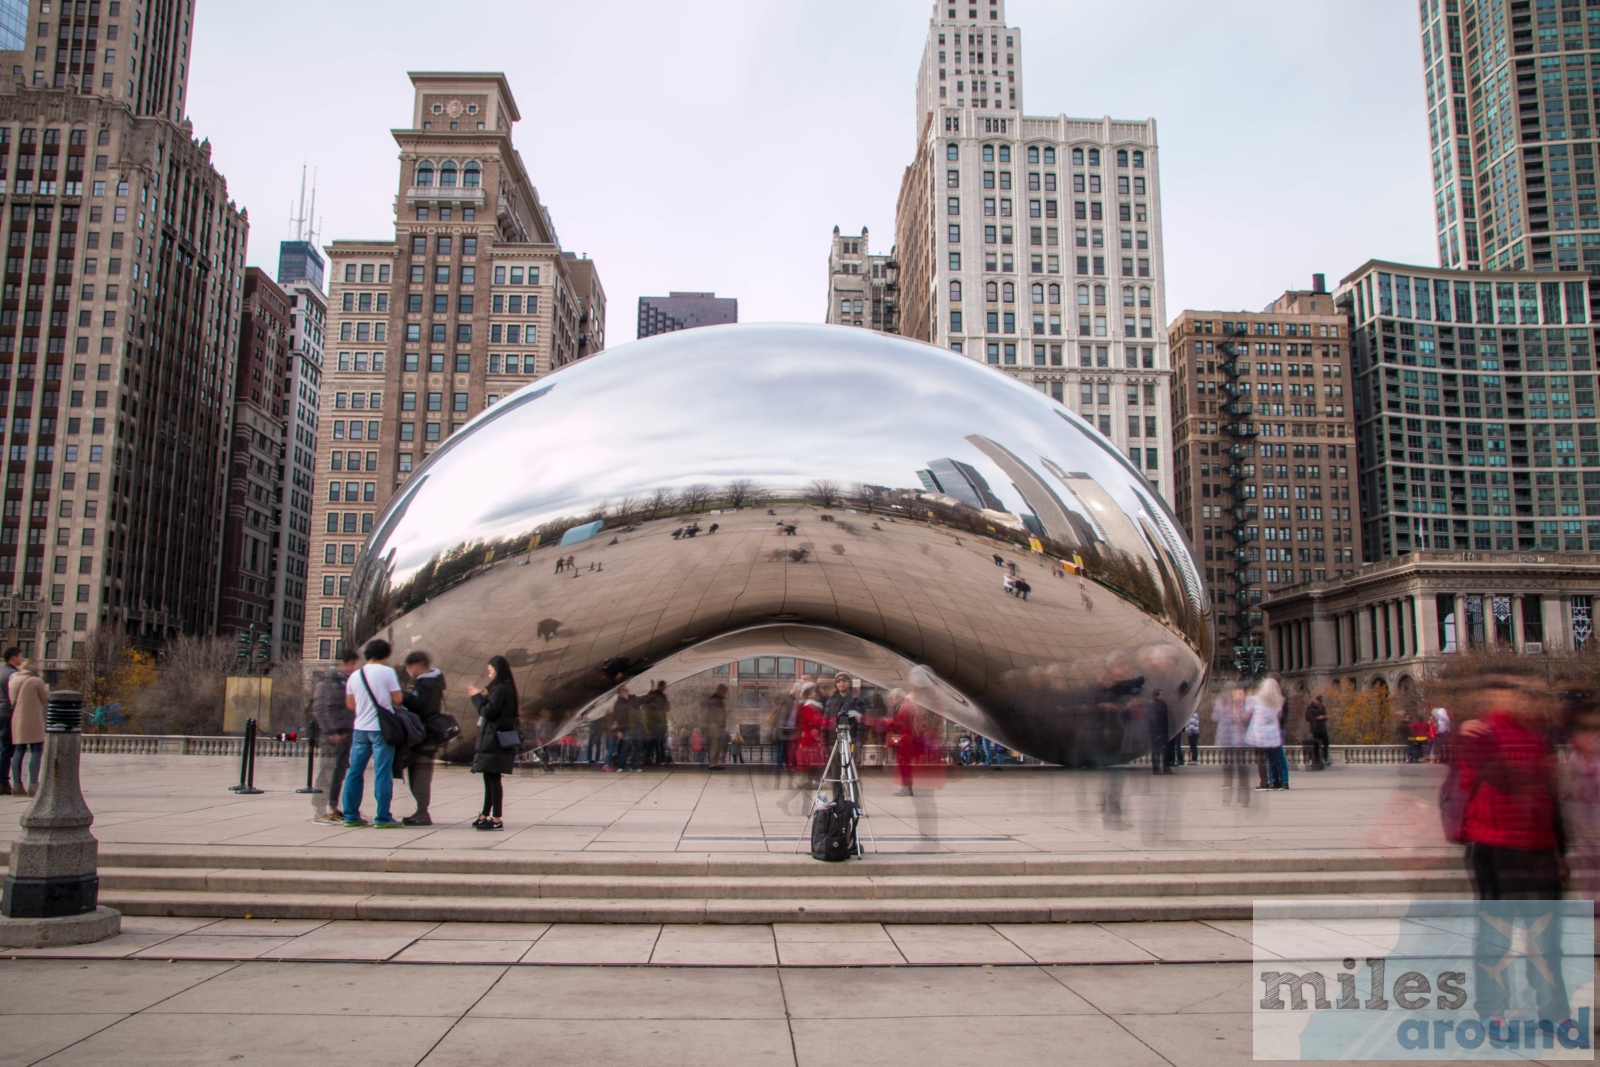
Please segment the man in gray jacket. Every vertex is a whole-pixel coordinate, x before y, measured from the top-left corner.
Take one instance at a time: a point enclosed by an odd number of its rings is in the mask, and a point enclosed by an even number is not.
[[[4,662],[0,666],[0,768],[9,768],[13,758],[14,746],[11,739],[11,719],[13,710],[9,697],[9,683],[11,676],[15,674],[23,658],[20,648],[12,646],[4,651]],[[7,771],[4,781],[0,781],[0,795],[8,795],[12,792]]]
[[[339,801],[333,792],[341,789],[349,767],[354,712],[347,708],[345,687],[348,679],[360,666],[360,658],[354,650],[345,652],[338,667],[318,674],[314,680],[311,709],[321,741],[325,744],[322,754],[322,763],[316,781],[317,792],[311,794],[314,811],[313,822],[343,824],[344,818],[338,807]]]

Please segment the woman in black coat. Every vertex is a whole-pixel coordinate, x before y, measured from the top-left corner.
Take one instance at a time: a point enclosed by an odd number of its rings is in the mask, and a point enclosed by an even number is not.
[[[503,775],[512,773],[516,748],[503,748],[499,742],[498,733],[518,730],[518,698],[509,663],[503,656],[497,655],[490,659],[488,667],[489,680],[487,690],[469,687],[469,695],[479,714],[477,745],[471,770],[484,776],[484,803],[480,818],[472,825],[479,830],[502,831]]]

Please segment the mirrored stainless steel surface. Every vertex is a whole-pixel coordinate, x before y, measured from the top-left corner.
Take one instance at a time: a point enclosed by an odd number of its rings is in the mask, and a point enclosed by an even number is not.
[[[757,655],[799,656],[851,669],[878,686],[904,688],[958,723],[1043,760],[1082,767],[1122,761],[1149,748],[1143,703],[1162,689],[1175,732],[1194,709],[1211,656],[1212,622],[1194,556],[1157,491],[1103,436],[1046,395],[957,354],[864,330],[829,326],[746,324],[689,330],[624,345],[565,368],[498,402],[449,439],[411,477],[379,521],[358,565],[347,612],[347,640],[387,636],[400,654],[425,647],[451,678],[455,702],[492,654],[506,654],[516,673],[524,713],[559,721],[558,735],[606,710],[615,684],[637,676],[674,681],[721,663]],[[472,717],[454,704],[470,740]]]

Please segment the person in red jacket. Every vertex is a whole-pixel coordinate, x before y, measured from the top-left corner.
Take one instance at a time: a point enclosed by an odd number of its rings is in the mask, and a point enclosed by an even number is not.
[[[1479,899],[1557,900],[1562,896],[1565,875],[1563,827],[1557,789],[1557,762],[1549,734],[1549,702],[1537,694],[1537,678],[1498,674],[1477,680],[1477,690],[1484,714],[1460,727],[1457,744],[1461,761],[1459,787],[1467,799],[1462,832],[1467,844],[1467,861]]]

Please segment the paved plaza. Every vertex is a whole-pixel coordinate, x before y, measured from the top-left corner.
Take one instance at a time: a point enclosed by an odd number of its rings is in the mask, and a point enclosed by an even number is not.
[[[0,1065],[171,1067],[238,1063],[250,1067],[335,1063],[343,1067],[463,1067],[524,1062],[546,1065],[760,1065],[915,1064],[953,1067],[1072,1062],[1130,1067],[1240,1067],[1251,1062],[1249,965],[1234,964],[808,969],[770,968],[631,968],[157,961],[0,961]]]
[[[806,795],[780,787],[770,767],[710,772],[692,767],[614,774],[582,767],[507,777],[505,832],[484,834],[470,828],[481,802],[481,779],[460,766],[440,766],[434,779],[433,827],[382,830],[313,824],[309,799],[292,791],[304,783],[304,761],[260,758],[255,779],[264,794],[242,797],[226,788],[237,779],[237,761],[219,757],[90,755],[83,758],[82,788],[95,817],[93,831],[102,844],[417,849],[656,854],[660,853],[793,852],[805,822]],[[1161,778],[1139,769],[1093,772],[1019,768],[957,769],[902,798],[892,772],[868,772],[864,780],[867,823],[881,853],[1068,855],[1160,850],[1203,851],[1379,850],[1443,847],[1435,801],[1442,767],[1399,765],[1337,765],[1328,771],[1295,773],[1288,793],[1245,793],[1250,803],[1225,802],[1221,766],[1188,766]],[[14,840],[26,798],[0,797],[0,842]],[[396,783],[395,816],[412,812],[410,794]],[[369,774],[364,816],[373,817]]]
[[[1250,1062],[1249,921],[903,924],[866,922],[745,924],[392,922],[127,915],[120,935],[95,945],[6,954],[0,977],[0,1064],[227,1064],[456,1065],[529,1059],[552,1064],[831,1064],[839,1062],[958,1064],[1055,1061],[1068,1054],[1106,1065],[1218,1065]],[[508,778],[506,833],[473,832],[481,781],[458,766],[438,768],[431,828],[384,831],[312,824],[299,760],[261,759],[256,797],[230,793],[237,761],[201,756],[86,756],[82,782],[105,850],[283,853],[578,854],[615,860],[791,852],[803,819],[802,795],[775,785],[770,767],[712,773],[687,767],[616,775],[580,768]],[[853,869],[891,858],[933,865],[966,860],[1197,854],[1392,854],[1438,848],[1437,767],[1343,765],[1326,772],[1297,774],[1290,793],[1251,793],[1249,806],[1224,801],[1221,767],[1192,767],[1159,779],[1145,771],[965,770],[910,798],[896,796],[891,775],[869,774],[865,794],[880,849]],[[0,797],[0,840],[14,840],[25,799]],[[402,788],[395,813],[411,810]]]

